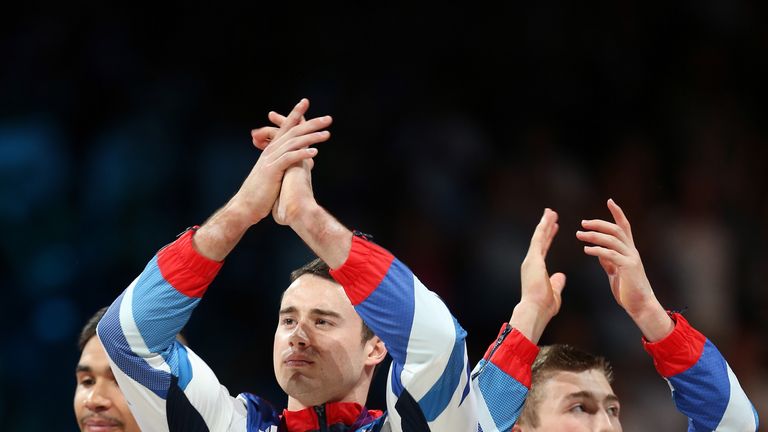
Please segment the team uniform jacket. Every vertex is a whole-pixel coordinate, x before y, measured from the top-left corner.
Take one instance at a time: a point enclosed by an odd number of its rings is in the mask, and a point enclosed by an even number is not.
[[[759,423],[757,412],[745,394],[732,370],[712,342],[694,328],[679,314],[675,313],[671,315],[676,324],[672,333],[660,341],[653,343],[643,341],[645,349],[653,358],[657,371],[669,384],[677,409],[689,418],[688,431],[756,431]]]
[[[142,431],[372,431],[509,431],[520,415],[531,380],[531,366],[539,349],[519,332],[506,324],[470,376],[464,342],[466,333],[437,296],[422,285],[409,269],[385,250],[368,241],[355,236],[349,258],[332,276],[340,283],[363,320],[384,341],[393,359],[388,381],[386,414],[350,403],[330,403],[296,412],[278,412],[267,401],[247,392],[233,398],[219,382],[209,367],[189,348],[176,341],[175,336],[181,330],[222,265],[193,251],[190,230],[151,259],[142,274],[117,298],[99,324],[98,333],[110,359],[111,366]],[[689,430],[756,430],[758,417],[729,367],[716,348],[681,317],[675,314],[676,326],[672,334],[658,343],[644,343],[660,374],[669,381],[677,408],[691,419]]]
[[[176,341],[175,336],[184,326],[222,264],[198,255],[191,243],[193,232],[189,231],[156,254],[141,274],[114,302],[99,324],[97,331],[108,355],[117,380],[142,430],[147,431],[269,431],[288,430],[371,431],[478,431],[478,409],[476,393],[483,390],[487,379],[481,376],[479,383],[471,384],[465,342],[466,333],[436,294],[428,290],[409,269],[385,250],[364,238],[354,236],[348,260],[331,274],[339,282],[364,322],[384,341],[393,360],[388,379],[387,412],[383,413],[347,404],[328,404],[297,412],[281,414],[257,396],[247,393],[232,397],[207,365],[189,348]],[[489,405],[483,399],[482,408],[489,419]]]
[[[689,418],[688,432],[713,431],[756,431],[758,426],[758,416],[734,374],[723,357],[712,343],[696,330],[678,312],[670,315],[675,322],[674,331],[663,340],[653,343],[643,340],[644,348],[652,357],[657,370],[670,386],[677,409]],[[473,384],[479,381],[484,386],[478,393],[480,431],[509,431],[520,415],[530,384],[530,369],[539,350],[520,333],[510,329],[508,324],[503,326],[496,344],[490,348],[473,373]]]

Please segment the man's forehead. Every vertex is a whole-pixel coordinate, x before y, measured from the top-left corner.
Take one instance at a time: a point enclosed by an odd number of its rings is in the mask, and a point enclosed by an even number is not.
[[[611,386],[604,374],[600,370],[592,369],[581,372],[559,371],[554,374],[544,383],[546,391],[545,397],[559,400],[571,397],[593,397],[599,400],[616,397]]]
[[[300,308],[311,305],[311,307],[323,309],[349,305],[351,308],[351,303],[344,292],[342,287],[338,283],[310,274],[306,274],[301,276],[291,283],[287,289],[283,292],[281,300],[281,309],[288,307]]]
[[[79,360],[77,368],[79,370],[83,370],[87,369],[93,372],[98,372],[108,370],[110,369],[108,358],[102,345],[96,336],[94,336],[88,341],[84,347]]]

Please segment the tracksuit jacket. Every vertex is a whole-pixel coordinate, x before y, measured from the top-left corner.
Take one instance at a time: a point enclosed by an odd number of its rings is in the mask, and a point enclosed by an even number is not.
[[[247,392],[233,398],[200,357],[175,339],[223,264],[202,257],[192,247],[192,229],[156,254],[142,272],[113,303],[96,329],[110,360],[111,367],[142,431],[328,431],[332,432],[445,431],[467,432],[509,430],[518,418],[531,382],[531,366],[539,349],[516,330],[505,325],[476,368],[470,371],[465,346],[466,333],[437,295],[427,289],[406,266],[387,251],[362,236],[354,236],[348,261],[330,274],[344,289],[360,318],[383,340],[393,360],[388,376],[386,412],[371,410],[354,403],[336,402],[297,411],[278,411],[267,401]],[[691,419],[689,430],[756,430],[757,416],[727,364],[714,346],[677,314],[675,331],[665,340],[644,346],[654,359],[658,371],[669,381],[677,407]]]

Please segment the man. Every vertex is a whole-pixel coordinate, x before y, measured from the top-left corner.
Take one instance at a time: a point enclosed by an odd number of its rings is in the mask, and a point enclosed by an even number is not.
[[[78,343],[81,355],[76,368],[76,379],[77,383],[74,400],[74,408],[79,427],[84,431],[119,430],[126,432],[136,432],[140,430],[118,385],[109,363],[107,355],[96,334],[97,325],[106,312],[108,308],[103,306],[86,323],[79,334]],[[179,333],[176,337],[179,342],[186,344],[186,339]]]
[[[329,116],[303,121],[309,101],[301,100],[278,129],[270,129],[258,161],[234,197],[199,228],[190,229],[156,255],[141,274],[112,305],[98,326],[98,334],[109,356],[112,368],[142,430],[291,431],[329,430],[336,431],[421,430],[465,431],[478,429],[477,393],[486,389],[486,379],[471,386],[464,341],[466,334],[436,294],[428,290],[402,263],[362,234],[350,231],[316,203],[312,190],[310,173],[317,150],[308,146],[328,140]],[[248,228],[271,214],[277,223],[290,226],[331,270],[332,281],[309,271],[301,273],[283,294],[274,341],[273,358],[276,378],[288,396],[287,409],[280,413],[257,395],[246,393],[234,398],[221,386],[212,371],[193,351],[174,341],[173,336],[182,328],[222,264]],[[387,390],[387,413],[364,408],[373,371],[388,351],[393,359]],[[503,405],[490,394],[478,404],[491,413]],[[534,314],[521,317],[521,327],[534,329],[543,318]],[[502,345],[506,347],[525,338],[516,330]],[[530,374],[530,359],[516,361]],[[515,350],[502,350],[508,359],[517,359]],[[498,365],[489,355],[486,364]]]
[[[81,431],[98,431],[107,430],[129,432],[141,432],[113,375],[107,356],[101,343],[96,336],[96,330],[97,324],[108,308],[104,307],[98,311],[90,318],[81,331],[78,343],[81,355],[76,368],[76,377],[77,383],[74,399],[74,411]]]
[[[612,199],[607,203],[615,223],[602,220],[583,220],[582,225],[585,231],[577,231],[577,239],[591,244],[584,247],[585,254],[597,257],[608,277],[613,295],[642,332],[644,348],[653,358],[656,369],[670,385],[676,407],[689,418],[689,431],[755,431],[758,425],[757,414],[727,363],[712,343],[690,326],[679,313],[668,313],[659,303],[645,274],[640,256],[634,244],[629,222],[621,209]],[[611,387],[612,371],[605,360],[568,346],[556,345],[541,350],[533,366],[531,390],[518,423],[514,426],[513,431],[621,431],[619,401]]]

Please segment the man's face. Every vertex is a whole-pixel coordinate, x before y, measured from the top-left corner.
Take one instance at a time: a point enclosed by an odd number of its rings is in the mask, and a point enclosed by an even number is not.
[[[600,370],[593,369],[577,373],[564,371],[557,372],[548,380],[544,381],[539,404],[536,411],[539,419],[539,426],[535,428],[527,427],[521,429],[525,431],[559,431],[563,432],[592,431],[597,432],[622,430],[619,418],[619,402],[604,374]]]
[[[141,432],[131,412],[110,368],[106,354],[102,345],[97,337],[92,337],[84,347],[76,369],[76,375],[77,385],[74,400],[74,408],[79,427],[82,431],[101,432],[114,431]]]
[[[280,309],[279,320],[275,335],[273,355],[275,374],[280,385],[289,396],[289,410],[336,401],[365,401],[373,367],[383,359],[383,345],[377,337],[362,343],[362,321],[339,284],[311,274],[305,274],[298,278],[284,293]],[[296,406],[291,399],[301,404]]]

